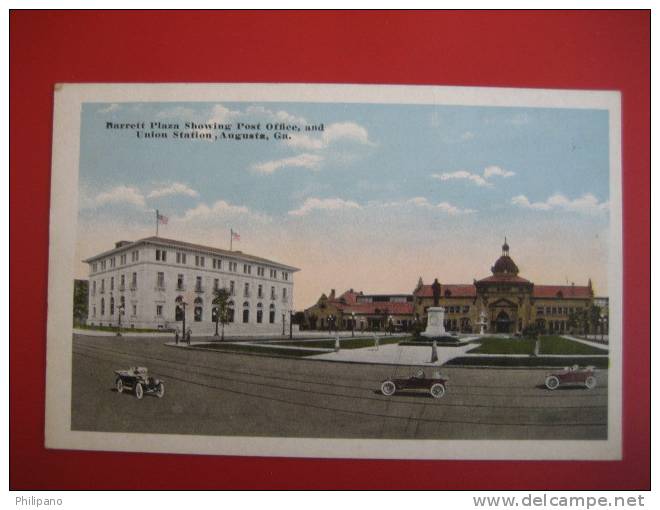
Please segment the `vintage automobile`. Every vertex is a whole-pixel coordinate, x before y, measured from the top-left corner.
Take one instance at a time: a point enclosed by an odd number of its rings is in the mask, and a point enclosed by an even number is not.
[[[553,390],[557,389],[560,385],[575,385],[580,386],[584,385],[588,389],[593,389],[597,383],[595,376],[595,368],[592,366],[588,366],[581,368],[577,365],[565,368],[561,371],[547,375],[545,382],[546,388]]]
[[[142,399],[145,393],[154,395],[159,398],[163,398],[165,391],[164,381],[149,375],[147,367],[132,367],[127,370],[114,370],[117,377],[115,381],[115,387],[118,393],[122,393],[126,390],[133,391],[137,399]]]
[[[430,379],[426,377],[424,370],[420,369],[413,375],[404,379],[398,379],[392,378],[384,380],[381,384],[381,391],[383,395],[390,396],[398,391],[407,390],[424,390],[429,391],[434,398],[440,398],[444,396],[446,390],[446,386],[448,378],[436,371]]]

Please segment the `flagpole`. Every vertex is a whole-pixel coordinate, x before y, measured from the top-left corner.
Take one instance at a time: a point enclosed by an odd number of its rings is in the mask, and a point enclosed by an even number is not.
[[[158,225],[159,223],[159,212],[160,211],[156,210],[156,237],[158,237],[159,229]]]
[[[232,251],[233,241],[233,230],[234,229],[230,228],[230,251]]]

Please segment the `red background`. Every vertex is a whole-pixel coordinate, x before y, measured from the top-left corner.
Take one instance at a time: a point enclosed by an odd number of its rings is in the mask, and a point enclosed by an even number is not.
[[[358,488],[549,489],[650,488],[650,13],[643,11],[613,12],[331,12],[246,13],[242,12],[81,12],[17,11],[10,13],[10,169],[11,370],[10,379],[10,484],[13,489],[45,488]],[[55,82],[289,82],[463,85],[621,90],[623,103],[624,295],[624,408],[623,462],[354,461],[141,454],[45,450],[43,446],[46,301],[53,88]],[[134,478],[133,473],[156,471],[158,476]],[[27,385],[23,374],[35,374]],[[123,469],[129,456],[132,470]]]

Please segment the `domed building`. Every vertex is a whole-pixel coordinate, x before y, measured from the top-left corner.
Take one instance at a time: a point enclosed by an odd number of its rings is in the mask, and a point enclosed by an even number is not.
[[[488,333],[515,333],[520,332],[529,325],[535,325],[548,332],[567,332],[569,328],[569,317],[575,312],[590,307],[593,303],[594,295],[590,279],[587,286],[569,285],[537,285],[519,275],[519,268],[510,255],[510,248],[505,239],[500,256],[491,268],[491,275],[468,284],[440,284],[438,305],[445,308],[445,323],[447,330],[463,332],[478,332],[482,321]],[[424,285],[421,279],[414,292],[415,302],[415,318],[422,321],[425,317],[427,308],[434,305],[432,285]]]

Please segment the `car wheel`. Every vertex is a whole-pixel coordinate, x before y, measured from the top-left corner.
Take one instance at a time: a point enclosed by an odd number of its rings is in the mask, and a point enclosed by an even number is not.
[[[445,392],[445,387],[444,385],[440,383],[436,383],[431,386],[430,391],[431,395],[435,398],[441,398],[444,396]]]
[[[143,397],[143,389],[142,384],[138,382],[135,387],[135,395],[137,399],[142,399]]]
[[[165,390],[164,384],[162,382],[157,385],[156,395],[158,398],[162,398],[164,396]]]
[[[593,376],[588,376],[585,381],[585,385],[587,389],[593,389],[597,384],[596,378]]]
[[[122,380],[118,377],[115,382],[115,386],[117,393],[122,393],[124,388]]]
[[[545,381],[545,385],[548,389],[553,390],[554,390],[558,387],[560,383],[558,378],[555,376],[548,376]]]
[[[382,394],[386,396],[390,396],[394,394],[396,390],[396,386],[393,382],[388,380],[388,381],[383,382],[381,386],[381,390]]]

